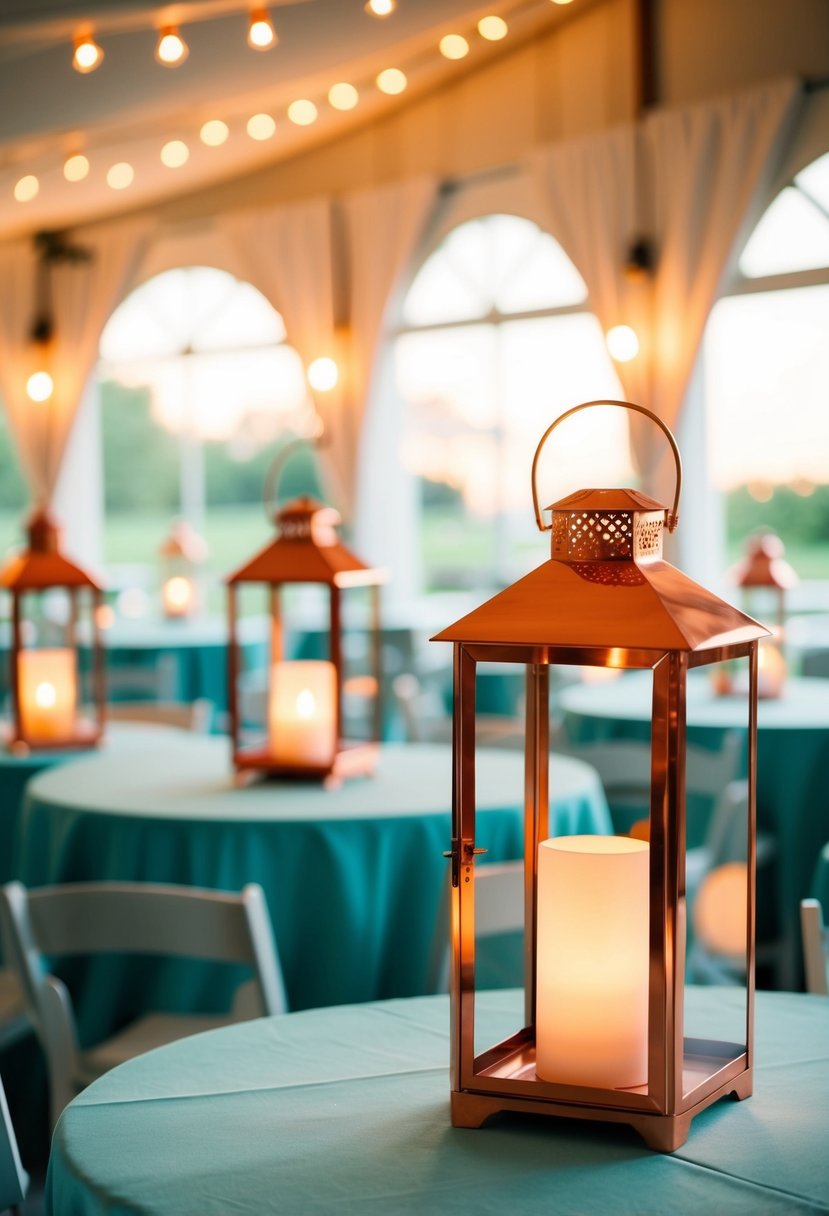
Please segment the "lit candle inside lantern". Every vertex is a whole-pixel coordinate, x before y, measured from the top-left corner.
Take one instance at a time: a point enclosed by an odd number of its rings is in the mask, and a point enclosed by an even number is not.
[[[773,642],[766,641],[761,643],[758,649],[758,697],[766,699],[780,698],[784,688],[787,671],[786,662],[780,650]]]
[[[77,684],[74,653],[68,649],[22,650],[18,657],[19,694],[22,732],[26,740],[32,743],[70,741],[74,733]]]
[[[194,589],[190,579],[182,575],[176,575],[167,579],[162,588],[162,596],[164,611],[168,617],[180,617],[187,616],[192,609],[194,597]]]
[[[648,1078],[649,882],[649,847],[646,842],[625,837],[577,836],[546,840],[538,848],[536,1074],[540,1079],[566,1084],[608,1088],[645,1086]]]
[[[326,661],[280,661],[272,664],[268,711],[268,733],[270,750],[274,761],[287,765],[314,768],[325,768],[332,765],[336,749],[336,674],[334,665]]]

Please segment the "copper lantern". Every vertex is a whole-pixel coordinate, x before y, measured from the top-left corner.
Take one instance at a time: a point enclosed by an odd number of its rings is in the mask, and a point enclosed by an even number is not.
[[[379,589],[384,575],[361,561],[340,541],[336,528],[340,518],[336,511],[305,495],[283,505],[275,514],[276,538],[228,579],[229,629],[229,709],[234,765],[238,772],[335,782],[344,777],[369,773],[374,767],[380,734],[380,616]],[[270,648],[266,672],[244,672],[239,636],[239,593],[246,585],[259,584],[267,594]],[[293,596],[295,615],[302,617],[302,606],[296,602],[310,584],[322,589],[327,611],[318,636],[322,658],[292,658],[287,656],[286,634],[306,633],[316,622],[300,619],[296,631],[291,630],[289,597]],[[343,593],[355,588],[369,588],[369,620],[359,622],[364,663],[370,670],[347,676]],[[360,738],[346,738],[345,700],[358,700],[362,709]],[[260,714],[249,714],[251,679],[259,692]]]
[[[77,748],[95,745],[102,735],[105,709],[104,661],[99,625],[102,602],[102,588],[83,570],[60,553],[58,527],[46,510],[39,510],[28,523],[28,548],[9,559],[0,574],[0,586],[11,594],[11,643],[9,654],[10,722],[7,745],[14,750]],[[89,673],[89,695],[84,699],[78,632],[91,639],[91,663]]]
[[[185,619],[196,615],[200,609],[198,579],[198,567],[204,560],[207,554],[207,546],[203,539],[186,520],[177,520],[159,549],[162,576],[161,597],[163,613],[169,619]]]
[[[663,531],[676,528],[681,479],[679,452],[670,430],[650,411],[629,403],[600,401],[574,407],[551,424],[538,445],[532,471],[533,498],[538,529],[552,532],[552,558],[435,637],[454,644],[452,903],[452,1121],[457,1126],[477,1127],[496,1111],[510,1110],[628,1123],[655,1149],[671,1152],[686,1140],[692,1117],[726,1093],[745,1098],[752,1090],[754,952],[755,772],[758,639],[768,631],[663,560]],[[737,659],[749,668],[744,701],[748,795],[745,835],[749,863],[745,897],[735,915],[745,944],[745,986],[714,1016],[686,980],[686,697],[694,668]],[[476,848],[475,725],[476,666],[481,662],[525,665],[524,1024],[495,1046],[475,1043],[475,874],[481,862]],[[570,837],[548,840],[550,670],[555,665],[619,669],[623,679],[648,681],[652,691],[648,840],[623,837]],[[550,523],[538,506],[537,474],[540,451],[557,426],[577,412],[597,405],[619,406],[646,416],[664,431],[676,463],[676,492],[671,510],[637,490],[587,488],[553,504]]]

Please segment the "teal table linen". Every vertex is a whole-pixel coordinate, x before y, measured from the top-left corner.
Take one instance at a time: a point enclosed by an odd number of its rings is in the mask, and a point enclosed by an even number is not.
[[[695,1118],[687,1143],[671,1155],[650,1152],[632,1130],[616,1125],[512,1115],[500,1116],[478,1130],[452,1128],[449,1116],[449,1015],[447,998],[432,997],[286,1014],[200,1035],[137,1058],[94,1083],[66,1108],[55,1131],[46,1187],[46,1216],[196,1216],[328,1216],[332,1212],[365,1216],[641,1216],[727,1213],[731,1216],[806,1216],[829,1212],[829,1000],[797,994],[759,993],[757,1001],[755,1095],[742,1103],[724,1099]],[[494,1042],[522,1023],[518,992],[483,993],[476,1004],[483,1039]],[[699,988],[688,993],[697,1026],[716,1028],[718,1003],[738,1000],[734,993]]]
[[[234,890],[253,880],[265,889],[292,1009],[422,994],[429,991],[433,931],[446,882],[447,864],[442,854],[451,841],[451,750],[448,746],[390,744],[382,746],[376,774],[327,790],[314,783],[265,782],[239,789],[232,777],[229,745],[226,739],[181,734],[174,744],[124,756],[100,756],[74,764],[69,770],[39,774],[29,785],[21,835],[21,875],[28,885],[103,879],[171,882]],[[106,1033],[116,1021],[144,1007],[224,1009],[235,978],[206,964],[193,964],[183,977],[179,966],[160,962],[131,972],[121,960],[87,960],[77,985],[80,1031],[87,1038]],[[478,752],[479,846],[487,849],[489,862],[519,857],[523,851],[523,755],[508,751]],[[551,826],[554,834],[609,833],[609,814],[597,774],[579,761],[551,757]]]
[[[799,987],[802,975],[798,901],[808,895],[818,853],[829,836],[829,680],[798,678],[789,679],[781,699],[759,701],[758,726],[757,809],[759,827],[774,835],[778,855],[768,878],[772,886],[758,892],[758,898],[771,900],[779,939],[783,945],[777,979],[783,987]],[[635,673],[610,683],[572,686],[561,691],[560,701],[569,735],[578,742],[612,738],[649,738],[650,725],[650,673]],[[689,742],[711,748],[718,747],[725,731],[746,729],[745,703],[741,698],[716,696],[707,677],[693,672],[688,681],[687,716]]]

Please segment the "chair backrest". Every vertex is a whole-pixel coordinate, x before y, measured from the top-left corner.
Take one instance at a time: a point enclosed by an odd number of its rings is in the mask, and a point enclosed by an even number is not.
[[[829,996],[829,931],[823,922],[822,907],[818,899],[803,899],[800,905],[806,987],[809,993]]]
[[[475,932],[476,948],[487,939],[504,934],[521,933],[524,928],[524,869],[522,860],[475,866]],[[448,879],[436,920],[432,947],[431,986],[433,991],[447,991],[450,962],[449,907],[449,884]],[[476,957],[476,967],[481,961]]]
[[[14,1210],[24,1201],[28,1185],[28,1176],[22,1165],[1,1079],[0,1082],[0,1212],[10,1208]]]
[[[104,883],[57,886],[29,891],[16,881],[0,888],[0,920],[7,957],[17,971],[35,1025],[43,1037],[46,1022],[53,1026],[56,1017],[62,1016],[65,1023],[59,1030],[66,1050],[77,1052],[77,1039],[69,999],[61,983],[49,974],[44,956],[109,952],[147,954],[248,964],[253,970],[264,1013],[271,1014],[286,1010],[284,984],[262,887],[249,883],[240,894],[151,884]]]
[[[107,707],[107,718],[113,721],[144,723],[171,726],[201,734],[206,734],[210,732],[214,716],[214,707],[212,702],[200,697],[191,703],[139,701],[110,703]]]

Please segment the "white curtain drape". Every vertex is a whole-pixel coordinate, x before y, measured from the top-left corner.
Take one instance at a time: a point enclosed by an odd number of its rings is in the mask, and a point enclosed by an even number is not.
[[[438,186],[436,178],[424,177],[364,190],[346,197],[341,201],[347,273],[347,366],[342,391],[339,395],[337,418],[331,429],[332,456],[345,488],[344,509],[349,519],[353,518],[357,497],[357,479],[359,446],[384,319],[395,288],[401,285],[402,274],[422,234],[435,202]]]
[[[653,409],[670,427],[676,427],[710,311],[747,227],[757,218],[756,208],[775,169],[783,143],[796,114],[800,90],[797,82],[786,80],[713,102],[650,113],[642,123],[536,151],[528,163],[531,180],[552,232],[586,279],[592,308],[604,329],[619,323],[632,325],[640,338],[640,354],[634,361],[616,366],[627,396]],[[644,234],[650,236],[656,260],[648,282],[630,282],[623,268],[631,241]],[[652,474],[666,449],[656,429],[640,422],[633,426],[634,447],[640,467]]]
[[[36,503],[47,506],[53,495],[70,433],[87,382],[97,360],[100,335],[113,308],[133,284],[151,229],[147,221],[131,220],[72,232],[69,242],[87,251],[90,256],[82,261],[61,261],[51,266],[51,298],[54,335],[48,360],[55,388],[50,399],[41,403],[31,402],[26,393],[26,382],[33,368],[31,334],[36,302],[37,255],[32,243],[18,241],[0,247],[0,388],[26,477]]]

